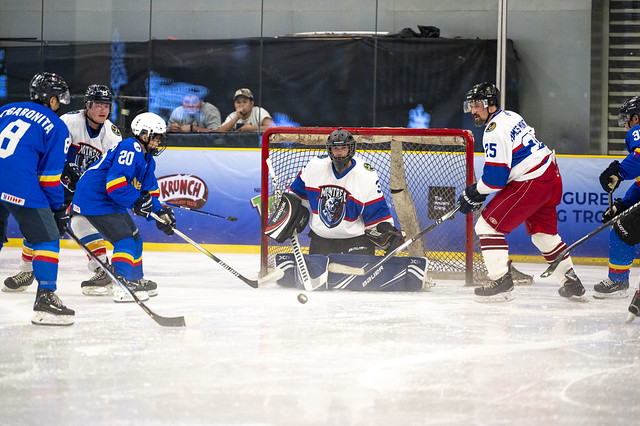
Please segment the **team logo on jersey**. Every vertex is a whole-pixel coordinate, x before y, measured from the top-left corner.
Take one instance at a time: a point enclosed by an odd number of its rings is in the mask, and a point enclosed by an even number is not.
[[[112,123],[111,128],[112,132],[117,136],[121,136],[121,132],[119,131],[118,127],[113,124]]]
[[[320,195],[318,203],[318,214],[322,222],[329,228],[333,228],[339,225],[343,219],[346,212],[348,192],[344,188],[335,186],[324,186],[320,188]]]
[[[102,156],[102,152],[100,150],[89,144],[83,143],[81,142],[75,155],[75,164],[84,172],[95,162]]]
[[[493,131],[496,127],[496,123],[495,122],[491,122],[485,131],[485,132],[489,132]]]
[[[368,163],[364,163],[364,168],[369,171],[373,171],[375,170],[373,166],[372,166]]]
[[[208,199],[208,189],[206,183],[200,178],[194,175],[180,174],[174,174],[161,177],[157,179],[160,191],[159,200],[162,202],[168,202],[193,209],[200,209],[204,206]]]

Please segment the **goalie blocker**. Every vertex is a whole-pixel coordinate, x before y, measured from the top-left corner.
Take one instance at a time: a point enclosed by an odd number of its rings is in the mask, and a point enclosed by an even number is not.
[[[264,232],[268,236],[274,239],[279,243],[283,243],[293,235],[294,230],[298,233],[302,232],[305,228],[309,219],[309,212],[307,208],[302,205],[302,200],[296,195],[292,193],[283,193],[281,198],[273,214],[270,219]]]
[[[380,291],[414,291],[429,290],[432,284],[427,275],[428,260],[423,257],[395,257],[368,275],[358,276],[327,272],[328,263],[338,263],[356,268],[365,268],[377,261],[379,257],[366,255],[344,254],[336,254],[332,253],[327,256],[317,254],[304,256],[312,280],[321,277],[326,280],[325,284],[316,290]],[[304,286],[296,270],[294,254],[289,253],[277,254],[275,258],[276,268],[283,270],[284,276],[276,282],[281,286],[298,288],[304,290]]]

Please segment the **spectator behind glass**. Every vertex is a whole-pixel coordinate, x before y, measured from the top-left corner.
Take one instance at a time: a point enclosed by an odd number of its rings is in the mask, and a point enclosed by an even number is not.
[[[243,88],[236,91],[234,97],[234,103],[235,111],[228,115],[224,122],[217,130],[221,132],[238,131],[263,131],[267,128],[273,125],[273,120],[270,114],[263,108],[254,106],[254,102],[252,92],[247,88]]]
[[[221,116],[217,107],[210,103],[204,101],[196,94],[188,94],[183,97],[182,105],[173,111],[168,121],[168,132],[215,132],[221,124]]]

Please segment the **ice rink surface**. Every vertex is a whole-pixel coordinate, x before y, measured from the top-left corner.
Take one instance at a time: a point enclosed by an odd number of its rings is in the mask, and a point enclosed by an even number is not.
[[[270,285],[253,290],[201,253],[144,252],[146,277],[159,283],[159,295],[146,304],[163,317],[199,313],[203,321],[197,326],[175,329],[158,326],[137,304],[115,304],[110,297],[83,297],[79,283],[91,276],[80,250],[61,250],[59,294],[66,305],[76,310],[76,324],[70,327],[47,327],[30,325],[35,284],[24,293],[0,293],[0,425],[552,425],[636,425],[640,416],[640,320],[625,324],[630,299],[596,300],[591,297],[593,285],[606,276],[606,267],[576,266],[591,302],[570,302],[557,295],[557,282],[539,278],[543,264],[518,264],[519,270],[537,275],[535,285],[515,288],[515,300],[508,303],[480,304],[473,301],[473,289],[458,281],[438,281],[429,293],[308,292],[309,301],[304,306],[295,300],[300,291]],[[219,254],[221,259],[252,279],[258,272],[258,255]],[[18,271],[20,250],[7,247],[0,252],[0,275],[2,279]],[[636,287],[637,273],[632,270],[632,287]]]

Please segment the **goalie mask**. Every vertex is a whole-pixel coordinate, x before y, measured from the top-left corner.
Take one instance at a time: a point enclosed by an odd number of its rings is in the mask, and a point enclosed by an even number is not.
[[[306,207],[302,205],[302,200],[296,195],[292,193],[283,193],[281,198],[265,229],[265,234],[274,239],[279,243],[283,243],[284,241],[292,236],[294,231],[298,233],[304,231],[309,219],[309,211]]]
[[[156,114],[148,112],[137,115],[132,122],[131,127],[132,133],[151,155],[156,156],[160,155],[166,147],[166,123],[161,117]],[[149,144],[154,139],[158,140],[157,147],[149,148]],[[145,142],[142,138],[145,134],[149,136]]]
[[[356,142],[351,133],[344,129],[338,128],[329,135],[326,145],[329,158],[331,159],[334,167],[339,175],[343,173],[348,168],[353,157],[356,151]],[[336,157],[333,152],[332,147],[344,146],[348,147],[348,151],[345,157]]]
[[[70,96],[67,84],[63,78],[55,73],[41,72],[42,73],[35,74],[30,83],[29,92],[31,101],[45,105],[49,105],[49,100],[52,96],[56,96],[60,104],[70,104]]]

